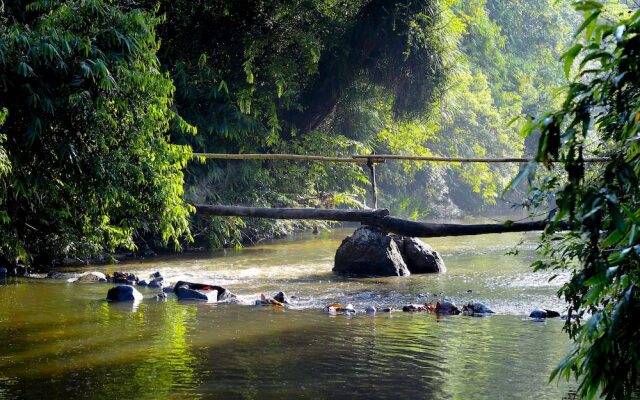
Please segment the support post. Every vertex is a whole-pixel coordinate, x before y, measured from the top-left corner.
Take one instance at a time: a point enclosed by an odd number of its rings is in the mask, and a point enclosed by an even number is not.
[[[377,201],[377,191],[376,176],[375,172],[376,168],[375,163],[372,159],[373,158],[368,158],[367,165],[369,168],[370,172],[371,188],[371,192],[372,202],[371,206],[374,210],[378,208]]]

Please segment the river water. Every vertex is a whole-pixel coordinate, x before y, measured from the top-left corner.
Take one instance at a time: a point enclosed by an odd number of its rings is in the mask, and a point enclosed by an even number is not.
[[[511,234],[429,239],[429,243],[443,255],[448,273],[400,278],[353,279],[334,276],[331,272],[335,250],[351,230],[338,229],[318,235],[302,234],[248,248],[181,257],[157,258],[94,269],[105,271],[124,270],[144,276],[159,270],[169,281],[185,280],[223,285],[240,296],[240,304],[209,304],[154,300],[156,290],[140,288],[146,299],[138,304],[108,304],[104,299],[110,284],[83,284],[41,279],[23,279],[0,286],[0,399],[27,398],[49,399],[102,398],[188,399],[193,398],[258,399],[372,399],[381,398],[410,399],[552,399],[571,398],[576,386],[574,382],[547,382],[550,373],[571,346],[562,329],[563,320],[536,322],[526,316],[535,307],[563,310],[555,294],[564,277],[549,281],[550,275],[532,272],[529,265],[535,256],[535,234]],[[429,314],[328,315],[321,308],[331,302],[351,303],[358,308],[374,305],[399,307],[408,303],[434,302],[445,297],[459,304],[472,300],[481,301],[497,313],[483,318],[461,316],[439,317]],[[251,305],[261,292],[272,295],[281,290],[294,297],[292,307],[282,310]],[[519,255],[505,255],[521,241]]]

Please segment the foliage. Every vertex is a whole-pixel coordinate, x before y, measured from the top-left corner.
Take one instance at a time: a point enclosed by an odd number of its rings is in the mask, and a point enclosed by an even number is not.
[[[428,105],[438,97],[451,61],[447,57],[451,39],[441,12],[447,10],[446,2],[402,0],[348,1],[325,0],[321,1],[190,1],[161,1],[159,12],[166,15],[166,23],[158,27],[163,46],[159,56],[165,69],[170,72],[176,86],[176,107],[181,116],[199,129],[197,137],[172,131],[172,141],[191,145],[196,152],[259,153],[280,152],[345,156],[371,152],[376,145],[375,136],[382,126],[377,119],[368,118],[371,104],[384,104],[386,121],[406,120],[425,113]],[[368,176],[360,166],[345,164],[266,162],[209,161],[205,164],[190,164],[186,176],[186,188],[190,202],[240,204],[259,206],[364,206]],[[264,232],[284,233],[294,227],[286,222],[245,220],[246,226],[239,231],[219,220],[211,220],[209,225],[204,221],[194,221],[195,235],[209,243],[234,242],[262,236]],[[365,130],[360,129],[360,122],[372,124]],[[156,2],[148,1],[145,6],[150,10]]]
[[[183,198],[183,168],[190,157],[190,148],[169,143],[167,133],[170,125],[176,129],[193,132],[192,128],[178,118],[171,107],[174,88],[169,78],[160,72],[156,55],[159,45],[153,29],[160,21],[151,14],[118,6],[107,0],[69,0],[65,1],[12,2],[0,16],[0,107],[3,160],[7,159],[12,169],[2,168],[0,191],[1,226],[0,231],[0,252],[5,258],[29,257],[41,262],[64,256],[88,256],[121,246],[132,248],[146,235],[155,234],[165,243],[189,236],[188,222],[189,208]]]
[[[553,195],[556,205],[549,217],[556,221],[566,221],[572,229],[566,234],[561,234],[552,229],[543,234],[543,253],[547,257],[535,263],[536,269],[569,269],[572,277],[558,292],[569,304],[569,315],[565,328],[575,342],[575,346],[553,375],[568,377],[575,375],[580,381],[579,394],[583,397],[627,398],[637,386],[640,357],[639,347],[640,296],[638,290],[640,267],[640,181],[640,10],[632,14],[624,6],[616,5],[615,11],[599,2],[582,0],[575,7],[585,15],[574,44],[562,57],[570,83],[565,90],[564,102],[557,110],[532,120],[525,126],[525,132],[540,132],[537,160],[549,168],[549,175],[540,174],[540,184],[532,193],[538,197]],[[599,166],[588,166],[583,159],[591,153],[608,157],[608,161]],[[563,167],[562,173],[554,173],[553,166],[556,161]],[[523,173],[533,176],[533,165]]]
[[[452,55],[455,59],[445,95],[433,105],[430,113],[412,123],[391,127],[386,120],[378,136],[378,152],[467,157],[516,157],[528,153],[532,146],[523,140],[519,133],[520,123],[516,117],[529,113],[537,113],[554,104],[553,89],[566,83],[563,75],[556,65],[556,61],[570,40],[572,27],[577,25],[577,14],[572,12],[565,1],[517,2],[488,2],[484,0],[459,0],[451,3],[449,13],[446,18],[447,33],[453,49]],[[475,214],[488,210],[492,212],[505,212],[509,202],[503,202],[499,208],[493,205],[516,171],[513,164],[471,164],[449,165],[433,163],[429,165],[398,166],[386,165],[388,172],[381,177],[382,204],[389,207],[394,214],[415,215],[453,215],[456,209]]]

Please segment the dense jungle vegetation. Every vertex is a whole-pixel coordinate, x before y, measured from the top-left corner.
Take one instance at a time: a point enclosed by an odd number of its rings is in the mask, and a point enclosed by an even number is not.
[[[535,155],[536,159],[512,182],[518,196],[520,178],[527,177],[532,186],[525,206],[551,205],[550,221],[568,223],[570,233],[544,232],[541,248],[545,256],[535,268],[569,270],[572,276],[559,292],[570,304],[566,328],[577,346],[556,371],[557,376],[578,377],[582,397],[624,398],[630,396],[638,381],[638,269],[640,246],[638,201],[640,102],[640,15],[634,2],[559,1],[407,0],[246,0],[40,0],[0,0],[0,253],[5,263],[24,262],[44,266],[63,256],[85,258],[122,249],[170,246],[178,248],[192,242],[214,246],[283,233],[294,227],[288,223],[195,217],[190,203],[208,203],[280,206],[362,207],[366,202],[367,175],[358,166],[275,162],[195,162],[192,152],[286,152],[302,154],[345,155],[368,152],[456,156],[502,156]],[[416,217],[486,212],[517,173],[514,166],[389,164],[380,168],[381,204],[397,215]],[[602,165],[587,169],[583,158],[593,154],[609,157]]]
[[[579,17],[565,3],[556,1],[493,3],[477,0],[407,1],[105,1],[3,1],[0,37],[0,71],[2,123],[2,254],[10,260],[17,256],[45,264],[60,256],[84,257],[121,247],[144,249],[172,244],[178,248],[193,237],[199,245],[216,246],[286,233],[296,223],[191,217],[189,203],[289,206],[362,207],[366,202],[367,176],[360,166],[278,162],[189,162],[191,152],[287,152],[303,154],[346,155],[371,152],[455,156],[519,156],[528,148],[518,132],[520,115],[535,113],[553,103],[553,89],[564,82],[555,62],[567,44]],[[390,163],[380,168],[381,205],[394,213],[415,218],[480,212],[495,201],[515,170],[513,166],[404,164]]]

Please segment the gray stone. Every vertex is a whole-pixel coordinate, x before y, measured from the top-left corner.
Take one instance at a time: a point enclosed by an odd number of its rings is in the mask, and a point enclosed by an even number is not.
[[[387,235],[381,230],[368,226],[364,226],[357,229],[352,236],[347,237],[341,244],[336,253],[333,271],[339,274],[362,276],[404,276],[411,275],[396,244],[391,237]]]
[[[405,263],[411,274],[438,273],[446,272],[446,268],[444,262],[437,251],[417,238],[407,237],[391,236],[398,247]]]
[[[107,282],[106,275],[100,272],[92,271],[94,272],[89,272],[82,274],[81,275],[77,277],[76,281],[85,283],[90,282]]]
[[[143,299],[142,294],[136,290],[133,286],[127,285],[120,285],[112,288],[108,290],[107,296],[107,300],[116,302],[133,301],[139,301]]]
[[[493,311],[483,304],[481,303],[476,303],[472,302],[463,306],[463,313],[469,315],[482,315],[495,313]]]
[[[196,301],[217,302],[218,294],[218,290],[201,291],[190,289],[184,286],[181,286],[176,288],[175,292],[179,300],[192,300]]]

